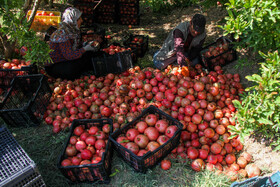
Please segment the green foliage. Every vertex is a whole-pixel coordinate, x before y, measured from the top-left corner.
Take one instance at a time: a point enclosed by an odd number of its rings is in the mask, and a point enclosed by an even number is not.
[[[20,47],[25,46],[29,49],[24,57],[26,61],[30,61],[39,65],[51,61],[49,54],[51,50],[50,49],[47,43],[41,40],[37,37],[35,32],[29,29],[29,24],[26,19],[24,14],[21,10],[16,8],[24,5],[16,1],[10,1],[4,5],[0,6],[0,15],[2,18],[1,23],[0,32],[3,36],[7,36],[9,43],[16,43],[16,47]]]
[[[261,63],[260,74],[255,74],[245,77],[250,81],[255,82],[255,85],[246,89],[247,93],[242,97],[242,103],[235,101],[234,102],[235,107],[239,110],[235,117],[237,118],[238,123],[238,127],[231,126],[231,132],[239,134],[242,140],[246,136],[251,134],[256,131],[260,132],[263,136],[271,140],[273,140],[276,150],[280,150],[280,115],[279,117],[280,109],[280,57],[277,50],[273,53],[268,53],[266,56],[264,53],[260,53],[261,56],[266,59],[266,62]]]
[[[215,1],[211,0],[203,0],[205,1],[201,1],[200,4],[206,8],[210,8],[214,6],[216,6],[218,5],[217,1],[218,2],[222,5],[220,6],[224,6],[227,2],[228,3],[229,0],[219,0]]]
[[[280,48],[280,23],[279,25],[280,19],[279,1],[275,0],[252,0],[248,1],[240,0],[229,0],[229,3],[227,3],[227,10],[229,15],[225,18],[226,20],[226,24],[220,27],[225,30],[225,35],[229,34],[233,34],[236,40],[241,40],[236,44],[240,47],[244,48],[251,47],[255,52],[260,50],[264,52],[272,51],[276,50]]]
[[[145,6],[150,7],[153,12],[158,12],[163,13],[170,10],[175,7],[185,7],[189,6],[198,2],[198,0],[164,0],[144,0],[144,5],[147,5]]]

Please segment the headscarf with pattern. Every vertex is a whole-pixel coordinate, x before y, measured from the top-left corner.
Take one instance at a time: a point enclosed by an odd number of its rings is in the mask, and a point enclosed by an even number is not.
[[[64,12],[62,16],[62,21],[59,26],[59,29],[53,33],[50,39],[51,42],[57,43],[61,43],[66,41],[70,39],[72,39],[74,40],[73,47],[74,52],[77,48],[79,44],[80,40],[80,29],[78,28],[77,21],[81,16],[83,14],[78,9],[73,7],[68,7]]]

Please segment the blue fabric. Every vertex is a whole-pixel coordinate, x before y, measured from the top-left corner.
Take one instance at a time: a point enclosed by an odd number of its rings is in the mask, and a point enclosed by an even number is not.
[[[161,70],[164,65],[162,61],[158,60],[155,59],[157,58],[155,58],[159,52],[158,50],[157,53],[156,51],[153,57],[153,61],[155,68],[160,69]]]

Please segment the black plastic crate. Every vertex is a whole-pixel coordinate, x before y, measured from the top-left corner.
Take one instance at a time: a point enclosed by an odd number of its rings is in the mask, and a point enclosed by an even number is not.
[[[5,186],[9,187],[14,186],[32,186],[37,187],[42,186],[46,186],[34,162],[17,142],[14,138],[12,134],[4,127],[0,128],[0,182],[0,186]]]
[[[109,137],[109,139],[113,142],[114,148],[118,154],[119,158],[120,157],[127,163],[135,169],[135,171],[139,172],[144,173],[149,169],[153,167],[168,155],[171,151],[177,147],[180,141],[180,137],[182,128],[183,127],[181,123],[177,120],[173,118],[169,115],[160,110],[154,106],[150,106],[144,110],[141,115],[136,118],[132,121],[120,129],[118,129],[112,133]],[[172,137],[164,144],[152,152],[150,151],[141,157],[138,156],[133,153],[117,142],[116,140],[118,136],[124,133],[130,128],[135,126],[140,120],[144,120],[144,118],[149,114],[154,114],[158,115],[158,119],[166,119],[170,124],[168,125],[176,125],[178,129]]]
[[[132,63],[135,64],[136,64],[138,60],[137,49],[138,48],[132,47],[127,47],[131,49],[131,53]]]
[[[70,180],[71,181],[77,183],[82,182],[91,183],[93,182],[98,183],[102,183],[106,184],[110,183],[111,163],[112,158],[113,154],[112,144],[110,140],[108,140],[104,154],[102,155],[102,159],[99,163],[95,164],[91,164],[74,166],[67,166],[65,167],[61,166],[61,164],[62,160],[66,158],[65,151],[69,142],[70,138],[73,134],[75,127],[82,125],[84,125],[85,129],[88,129],[93,126],[101,127],[101,129],[104,125],[109,124],[110,126],[110,134],[112,131],[113,127],[113,123],[111,119],[106,118],[103,119],[83,119],[79,120],[75,119],[72,123],[70,130],[70,133],[65,144],[62,152],[58,160],[57,166],[64,176]]]
[[[43,117],[46,109],[49,103],[50,97],[51,99],[52,92],[48,84],[47,79],[44,75],[40,74],[35,74],[37,75],[32,75],[18,76],[14,78],[11,84],[11,88],[6,95],[2,103],[0,103],[0,115],[7,125],[14,126],[14,127],[31,126],[39,125],[41,120]]]
[[[139,15],[139,2],[120,2],[119,5],[119,15]]]
[[[139,5],[139,0],[119,0],[119,3],[138,3]]]
[[[27,75],[36,74],[38,73],[38,69],[36,64],[30,64],[32,65],[24,66],[23,66],[19,69],[0,69],[0,87],[3,88],[9,88],[14,77],[22,75]]]
[[[83,42],[92,41],[98,39],[98,38],[102,40],[102,43],[101,41],[100,46],[101,48],[106,46],[107,44],[107,39],[105,37],[106,33],[105,29],[98,24],[94,23],[91,26],[87,27],[85,27],[81,28],[81,37]]]
[[[122,43],[126,46],[134,47],[137,48],[137,53],[138,57],[143,57],[148,49],[148,44],[149,38],[148,36],[140,35],[129,35],[129,37]],[[135,42],[135,38],[138,38],[138,40],[136,41]],[[138,42],[139,40],[139,38],[141,42]]]
[[[82,35],[87,34],[95,34],[100,35],[104,37],[105,37],[106,34],[106,30],[100,25],[96,23],[93,23],[92,26],[88,27],[81,27],[81,33]],[[90,33],[87,32],[91,31],[90,32]]]
[[[204,47],[200,53],[202,64],[203,66],[209,70],[213,70],[215,66],[220,65],[218,66],[223,66],[228,64],[236,60],[237,60],[237,54],[233,47],[232,41],[225,37],[220,37],[214,42]],[[213,48],[219,47],[217,46],[224,44],[222,43],[227,43],[228,45],[228,49],[220,53],[219,51],[218,54],[214,56],[207,56],[206,54],[208,50],[212,47]]]
[[[49,41],[50,38],[53,32],[54,33],[57,29],[57,27],[51,26],[50,26],[45,33],[44,40],[45,41]]]
[[[123,14],[119,16],[119,24],[124,25],[139,25],[140,23],[140,15],[138,14],[133,14],[135,15],[131,14],[132,15],[128,14]]]
[[[94,71],[94,75],[98,77],[108,75],[106,74],[113,73],[117,73],[115,74],[121,73],[133,67],[133,63],[131,53],[131,51],[127,50],[127,51],[116,53],[113,55],[111,55],[104,53],[102,55],[95,57],[92,58],[92,62]]]
[[[98,22],[96,23],[112,24],[117,22],[118,18],[118,16],[116,12],[113,13],[109,12],[99,12],[101,13],[96,13],[95,19],[94,21]]]
[[[83,20],[82,27],[90,27],[94,25],[95,19],[94,14],[92,15],[88,15],[84,14],[86,15],[82,15]]]
[[[102,2],[96,7],[96,12],[97,14],[112,13],[116,14],[118,9],[118,0],[108,0],[104,1],[100,1]]]
[[[96,2],[79,2],[75,1],[74,4],[74,6],[80,10],[83,14],[82,13],[82,17],[87,16],[91,16],[95,13],[96,9],[95,10],[96,6],[100,6],[98,4],[98,2],[94,1]]]

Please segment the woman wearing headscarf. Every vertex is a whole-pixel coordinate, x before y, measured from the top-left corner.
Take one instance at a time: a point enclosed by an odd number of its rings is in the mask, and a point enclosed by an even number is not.
[[[62,21],[59,26],[59,29],[57,30],[51,35],[49,43],[50,48],[53,50],[50,55],[54,63],[45,65],[45,69],[47,73],[51,76],[55,78],[72,79],[79,78],[84,71],[92,69],[91,58],[91,51],[97,51],[99,46],[94,45],[92,48],[93,43],[91,42],[82,48],[82,45],[80,35],[80,27],[83,21],[81,15],[83,14],[78,9],[73,7],[68,7],[64,12],[62,17]]]

